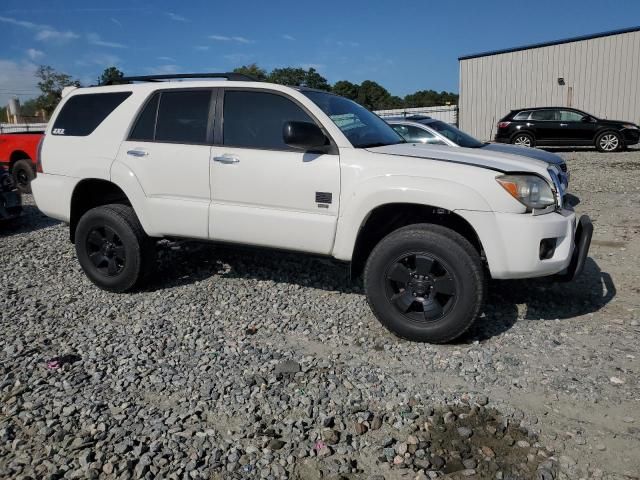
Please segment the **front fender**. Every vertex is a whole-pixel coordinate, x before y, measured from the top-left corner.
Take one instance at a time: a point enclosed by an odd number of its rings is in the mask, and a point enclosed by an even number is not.
[[[491,211],[491,207],[487,201],[480,193],[466,185],[443,179],[406,176],[401,175],[387,175],[372,178],[358,184],[356,188],[345,194],[340,203],[345,208],[341,210],[338,220],[333,256],[339,260],[350,261],[352,256],[358,233],[371,212],[376,208],[386,204],[401,203],[408,203],[429,206],[453,211],[461,209],[468,210]]]

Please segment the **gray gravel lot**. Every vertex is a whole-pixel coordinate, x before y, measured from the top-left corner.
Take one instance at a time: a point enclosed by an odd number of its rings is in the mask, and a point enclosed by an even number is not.
[[[598,478],[613,479],[640,478],[640,404],[638,335],[640,331],[640,150],[615,154],[580,151],[562,151],[572,172],[571,192],[581,199],[576,210],[590,215],[595,225],[594,243],[584,274],[575,283],[559,285],[545,280],[491,282],[489,302],[478,325],[458,344],[439,346],[411,343],[391,336],[370,313],[360,287],[347,283],[345,270],[326,261],[281,253],[217,248],[189,242],[162,252],[159,273],[144,291],[120,296],[97,290],[81,272],[65,226],[42,216],[28,197],[24,218],[0,229],[0,478],[290,478],[411,479],[438,478]]]

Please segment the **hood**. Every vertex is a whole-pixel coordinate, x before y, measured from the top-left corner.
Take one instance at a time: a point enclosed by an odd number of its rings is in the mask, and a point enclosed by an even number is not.
[[[598,119],[598,123],[603,124],[608,124],[617,126],[621,126],[624,124],[637,126],[639,125],[632,121],[627,121],[611,119]]]
[[[498,143],[489,143],[482,147],[485,150],[497,151],[531,158],[555,165],[560,165],[566,163],[559,155],[535,148],[524,147],[515,145]]]
[[[422,158],[470,165],[502,172],[524,172],[529,171],[548,175],[547,171],[548,163],[543,161],[531,158],[493,150],[487,150],[483,148],[464,148],[460,147],[454,148],[446,146],[410,143],[401,143],[397,144],[370,148],[366,150],[374,153]]]

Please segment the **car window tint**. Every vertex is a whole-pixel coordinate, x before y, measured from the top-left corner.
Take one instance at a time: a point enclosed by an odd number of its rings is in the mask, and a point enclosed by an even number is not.
[[[283,127],[286,121],[297,121],[315,123],[313,119],[301,108],[294,102],[280,95],[263,92],[237,91],[226,91],[224,95],[223,128],[223,144],[241,147],[289,150],[293,149],[285,144],[283,138]]]
[[[570,122],[581,122],[584,115],[574,111],[562,110],[560,110],[560,119],[561,121]]]
[[[194,144],[206,143],[207,135],[208,116],[210,107],[211,90],[196,90],[194,91],[166,91],[161,93],[156,125],[155,141],[162,142],[196,143]]]
[[[140,114],[134,127],[129,137],[130,140],[143,140],[150,141],[154,140],[157,109],[159,100],[160,94],[156,93],[146,104],[143,110]]]
[[[415,126],[407,125],[403,127],[406,129],[405,133],[401,133],[407,142],[418,143],[435,143],[437,139],[432,133]]]
[[[529,117],[531,113],[530,111],[524,111],[516,114],[513,118],[513,120],[527,120]]]
[[[537,110],[532,112],[530,118],[531,120],[546,121],[552,121],[557,120],[557,111],[549,109],[550,110]]]
[[[89,135],[127,98],[131,95],[131,92],[113,92],[111,93],[87,94],[79,94],[72,97],[65,103],[57,117],[51,131],[54,135],[77,136],[85,136]]]

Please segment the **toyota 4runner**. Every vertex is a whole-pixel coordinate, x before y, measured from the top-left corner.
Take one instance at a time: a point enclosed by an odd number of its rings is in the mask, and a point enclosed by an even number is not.
[[[40,148],[33,191],[36,204],[45,214],[68,223],[80,264],[90,280],[103,289],[121,293],[140,285],[155,266],[155,244],[159,238],[187,238],[276,248],[329,256],[350,263],[353,276],[363,273],[367,300],[378,319],[395,334],[408,339],[441,343],[453,340],[467,330],[479,314],[486,296],[486,278],[511,279],[556,275],[569,281],[583,268],[593,229],[587,216],[580,219],[563,202],[563,190],[556,174],[543,162],[500,152],[407,143],[379,117],[352,101],[327,92],[251,81],[237,74],[199,74],[180,77],[222,77],[226,78],[172,82],[156,77],[130,77],[125,84],[67,90],[51,120]]]

